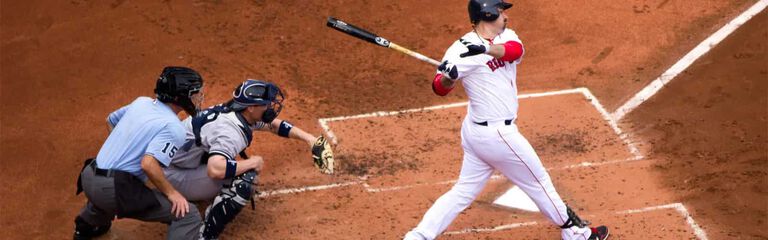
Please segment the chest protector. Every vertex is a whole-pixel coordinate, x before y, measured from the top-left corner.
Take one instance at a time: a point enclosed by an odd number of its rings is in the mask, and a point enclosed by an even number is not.
[[[231,112],[231,109],[220,104],[209,108],[197,114],[191,121],[192,128],[195,139],[195,145],[199,147],[202,145],[201,130],[204,125],[212,122],[218,119],[221,114],[225,114]],[[246,141],[246,148],[251,144],[253,132],[248,123],[239,112],[234,112],[241,124],[239,127]],[[211,155],[206,151],[201,157],[201,164],[207,164],[208,158]],[[242,159],[247,159],[248,157],[244,149],[238,154]]]

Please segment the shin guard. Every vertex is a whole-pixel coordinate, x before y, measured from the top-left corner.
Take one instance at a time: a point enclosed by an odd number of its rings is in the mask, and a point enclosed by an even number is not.
[[[257,179],[257,173],[253,169],[234,178],[230,186],[225,186],[221,191],[212,204],[206,209],[204,223],[201,227],[201,235],[203,239],[217,239],[228,223],[232,221],[252,197],[254,190],[254,185]]]

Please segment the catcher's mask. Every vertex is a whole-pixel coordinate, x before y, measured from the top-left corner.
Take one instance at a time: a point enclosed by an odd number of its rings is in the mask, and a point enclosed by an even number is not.
[[[266,105],[268,106],[262,116],[262,121],[266,123],[271,123],[279,114],[283,107],[282,102],[284,100],[284,96],[279,87],[272,83],[259,80],[248,79],[239,85],[233,92],[233,99],[229,102],[228,107],[234,111],[241,111],[248,107],[257,105],[260,106]]]
[[[505,2],[502,0],[470,0],[468,6],[468,11],[470,20],[472,24],[476,24],[480,21],[495,21],[500,15],[499,9],[503,9],[505,10],[513,6],[513,4]]]

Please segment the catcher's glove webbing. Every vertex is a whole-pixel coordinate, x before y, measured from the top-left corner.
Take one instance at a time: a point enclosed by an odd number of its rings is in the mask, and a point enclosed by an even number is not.
[[[334,159],[333,152],[331,146],[323,136],[320,136],[313,145],[311,150],[314,164],[322,173],[329,174],[333,174],[334,168]]]

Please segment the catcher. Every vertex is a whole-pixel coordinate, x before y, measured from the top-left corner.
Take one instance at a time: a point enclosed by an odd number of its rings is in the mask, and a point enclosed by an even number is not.
[[[169,182],[190,201],[213,201],[205,211],[204,223],[200,229],[201,239],[217,239],[227,224],[234,219],[250,199],[253,206],[254,185],[258,179],[258,174],[264,164],[261,156],[247,156],[244,151],[251,143],[254,131],[268,131],[286,138],[300,139],[310,144],[315,165],[322,173],[333,174],[333,154],[329,144],[323,136],[316,137],[283,120],[277,118],[282,109],[284,96],[279,87],[272,83],[256,80],[246,80],[234,90],[232,99],[226,103],[214,106],[184,120],[183,124],[186,129],[186,142],[178,151],[171,164],[165,171],[165,175]],[[238,154],[242,159],[236,160]]]

